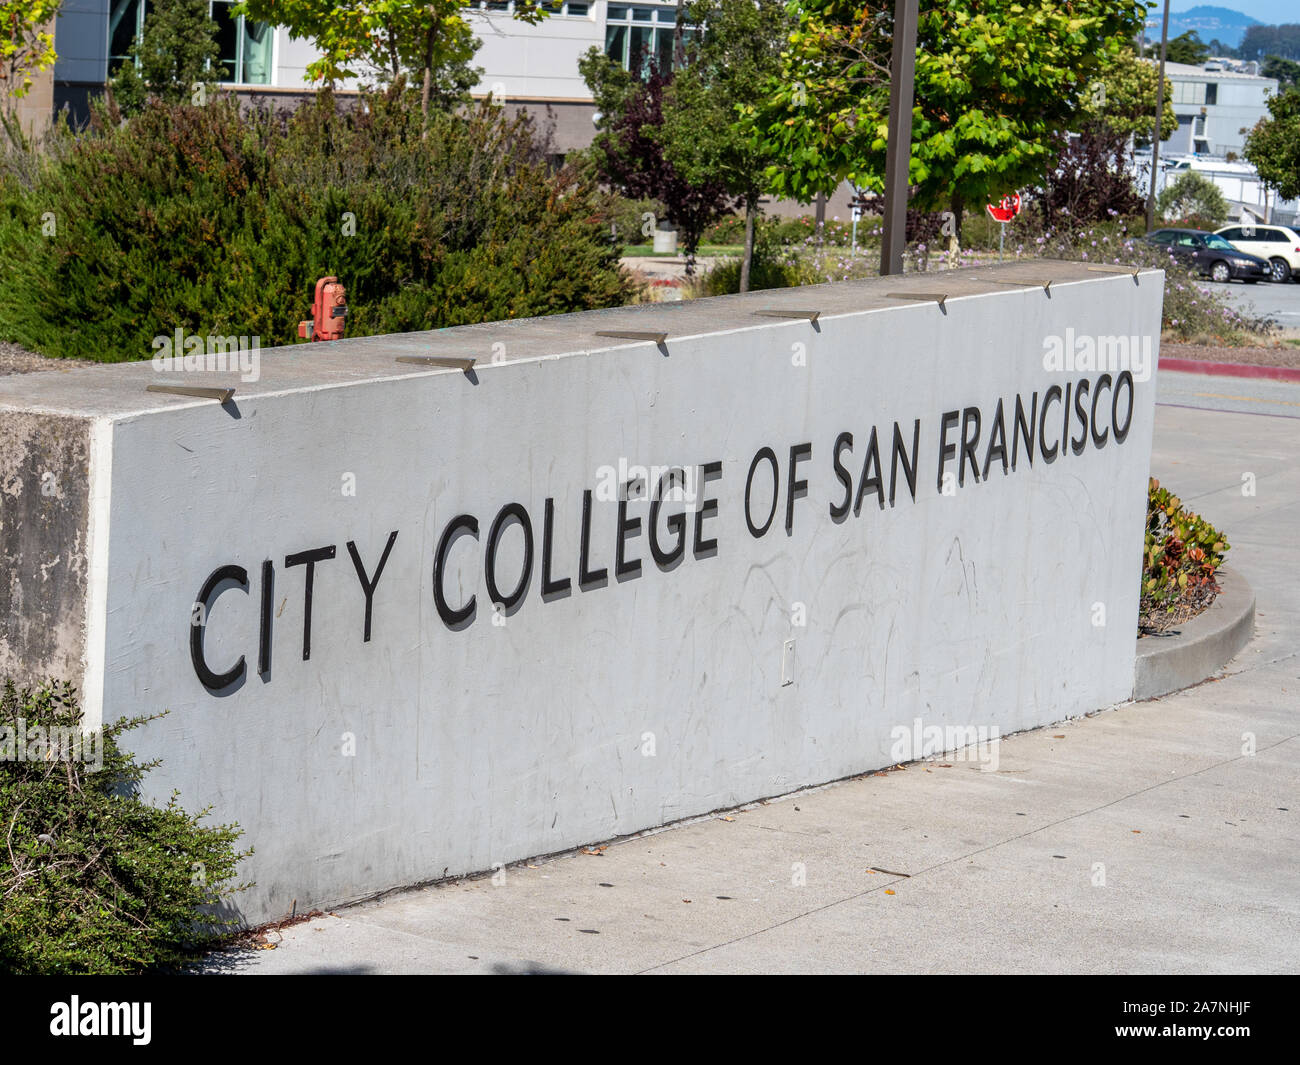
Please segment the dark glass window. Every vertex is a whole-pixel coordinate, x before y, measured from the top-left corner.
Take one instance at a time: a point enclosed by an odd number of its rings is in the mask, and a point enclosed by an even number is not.
[[[211,15],[217,26],[215,37],[218,45],[218,81],[230,83],[237,81],[238,61],[238,23],[232,12],[233,3],[228,0],[214,0],[211,5]]]
[[[648,76],[652,31],[650,27],[634,26],[630,28],[628,62],[628,69],[642,77]]]
[[[125,59],[139,31],[142,0],[113,0],[109,14],[110,66],[115,67],[118,61]]]
[[[659,70],[666,71],[672,69],[674,48],[674,33],[672,29],[667,27],[659,27],[655,34],[655,60]]]
[[[626,47],[626,42],[628,27],[610,24],[607,28],[606,43],[606,54],[620,63],[626,68],[627,64]]]

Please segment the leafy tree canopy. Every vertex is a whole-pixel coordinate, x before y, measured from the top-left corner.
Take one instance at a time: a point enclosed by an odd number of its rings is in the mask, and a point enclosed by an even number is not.
[[[656,199],[664,205],[680,232],[688,264],[687,272],[692,273],[694,256],[704,229],[729,208],[732,198],[720,177],[710,175],[689,160],[680,168],[667,157],[663,133],[666,103],[674,72],[661,70],[652,61],[648,78],[642,83],[594,46],[580,59],[579,68],[597,104],[598,132],[588,153],[602,181],[634,199]]]
[[[207,0],[149,0],[141,36],[131,47],[128,59],[121,64],[110,83],[115,100],[126,113],[141,111],[150,95],[171,104],[192,101],[196,86],[210,86],[216,81],[219,50],[215,37],[216,23],[209,17]]]
[[[686,67],[676,72],[667,90],[661,135],[669,161],[689,180],[699,183],[716,177],[736,199],[758,200],[766,167],[779,161],[744,116],[744,111],[764,101],[770,81],[781,73],[781,52],[792,23],[783,0],[695,0],[687,10],[693,24],[707,26],[706,35],[688,45]]]
[[[1248,27],[1243,37],[1240,53],[1245,59],[1260,59],[1272,55],[1300,61],[1300,23],[1288,23],[1279,25],[1258,25]]]
[[[1120,138],[1132,137],[1149,141],[1154,126],[1153,113],[1159,77],[1158,65],[1139,59],[1132,51],[1122,50],[1109,58],[1082,107],[1086,117],[1100,121],[1109,132]],[[1161,126],[1161,141],[1170,137],[1178,129],[1178,119],[1171,103],[1172,91],[1170,80],[1166,77]]]
[[[1133,0],[954,0],[922,8],[918,29],[910,181],[915,190],[914,207],[927,208],[989,201],[1039,181],[1057,153],[1056,136],[1074,124],[1091,81],[1137,32],[1145,9]],[[893,4],[855,0],[817,0],[801,5],[781,76],[772,84],[770,101],[754,116],[781,162],[767,171],[774,192],[806,202],[848,180],[861,188],[882,191],[885,166]]]
[[[44,29],[57,13],[61,0],[0,0],[0,97],[10,101],[26,95],[32,85],[32,74],[45,70],[55,62],[54,35]]]
[[[1279,87],[1283,89],[1300,86],[1300,62],[1283,58],[1278,56],[1268,56],[1261,67],[1261,76],[1278,79]]]
[[[1166,42],[1166,61],[1199,66],[1211,55],[1210,46],[1202,41],[1196,30],[1190,30]],[[1154,58],[1159,58],[1160,46],[1158,39],[1154,44],[1148,46],[1148,54]]]
[[[1273,96],[1268,101],[1269,117],[1261,120],[1247,136],[1244,148],[1244,155],[1256,168],[1263,182],[1277,191],[1278,195],[1284,199],[1300,199],[1300,89],[1291,88],[1286,91]]]

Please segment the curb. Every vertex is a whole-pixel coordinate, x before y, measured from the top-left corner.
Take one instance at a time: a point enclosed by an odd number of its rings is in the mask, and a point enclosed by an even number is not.
[[[1158,361],[1158,369],[1162,370],[1218,376],[1279,380],[1294,382],[1300,382],[1300,369],[1241,363],[1228,363],[1161,356]]]
[[[1140,701],[1158,697],[1202,682],[1219,670],[1253,638],[1255,617],[1255,594],[1249,583],[1234,569],[1223,565],[1217,575],[1223,589],[1207,610],[1163,635],[1143,637],[1137,641],[1133,701]]]

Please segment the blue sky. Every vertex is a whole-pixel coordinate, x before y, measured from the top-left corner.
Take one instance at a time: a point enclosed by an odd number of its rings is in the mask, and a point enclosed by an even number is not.
[[[1300,22],[1300,4],[1295,0],[1171,0],[1171,12],[1183,12],[1197,6],[1216,6],[1237,11],[1266,23]],[[1158,7],[1162,9],[1163,4],[1162,0]]]

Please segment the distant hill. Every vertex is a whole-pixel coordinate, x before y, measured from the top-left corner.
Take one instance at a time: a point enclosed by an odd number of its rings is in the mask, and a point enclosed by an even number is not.
[[[1198,5],[1183,11],[1170,11],[1169,38],[1172,39],[1190,30],[1195,30],[1206,44],[1216,39],[1234,48],[1238,48],[1246,31],[1250,26],[1261,25],[1260,21],[1235,10],[1211,5]],[[1158,40],[1161,26],[1161,15],[1158,8],[1148,13],[1147,24],[1148,39],[1152,37]]]

